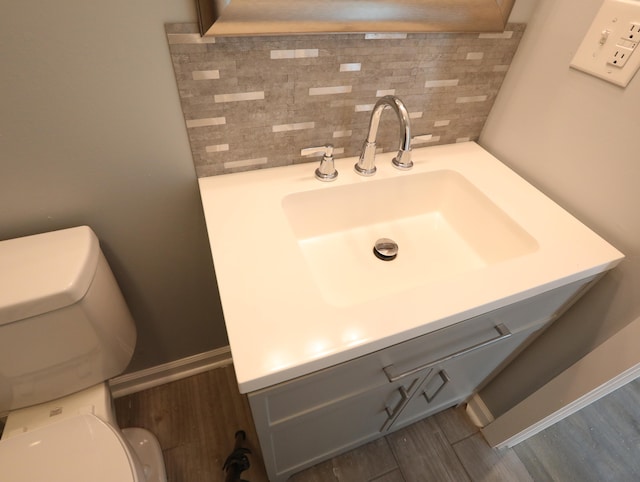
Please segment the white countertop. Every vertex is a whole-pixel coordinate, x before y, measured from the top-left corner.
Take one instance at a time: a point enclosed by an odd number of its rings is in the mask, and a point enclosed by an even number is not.
[[[622,254],[476,144],[471,142],[413,150],[414,169],[401,172],[391,166],[392,154],[379,154],[376,161],[378,172],[371,178],[360,177],[353,170],[354,158],[336,160],[339,177],[334,183],[322,183],[314,178],[315,162],[199,179],[204,211],[229,340],[240,391],[250,392],[352,359],[549,290],[611,269],[623,258]],[[436,282],[432,280],[423,285],[350,306],[335,306],[326,302],[310,273],[282,207],[282,200],[288,194],[438,170],[456,170],[476,186],[536,240],[538,247],[530,253]]]

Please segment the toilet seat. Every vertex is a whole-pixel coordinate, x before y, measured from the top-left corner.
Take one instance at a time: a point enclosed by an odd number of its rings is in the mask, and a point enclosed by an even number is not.
[[[144,478],[123,438],[110,426],[92,414],[81,414],[43,427],[0,440],[0,480],[10,482],[72,482],[90,480],[94,482],[143,482]]]

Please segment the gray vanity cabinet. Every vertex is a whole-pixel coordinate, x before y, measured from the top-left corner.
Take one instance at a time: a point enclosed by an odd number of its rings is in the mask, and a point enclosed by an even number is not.
[[[311,374],[251,393],[249,399],[268,473],[272,482],[283,481],[294,473],[449,407],[463,402],[504,365],[526,342],[575,300],[591,279],[584,279],[387,348]]]

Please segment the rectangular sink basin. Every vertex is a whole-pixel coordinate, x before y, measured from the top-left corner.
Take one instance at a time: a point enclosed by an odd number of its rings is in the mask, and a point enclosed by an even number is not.
[[[414,168],[402,172],[391,166],[392,152],[376,155],[377,173],[369,178],[354,173],[355,158],[335,159],[339,177],[332,183],[322,183],[314,178],[315,163],[294,164],[290,166],[202,178],[199,183],[213,261],[238,383],[243,394],[296,378],[451,325],[574,282],[590,279],[612,268],[623,258],[622,254],[477,144],[471,142],[413,150]],[[380,238],[390,238],[398,244],[398,256],[389,262],[374,257],[373,245]]]
[[[391,178],[290,194],[283,199],[282,206],[317,286],[328,303],[338,306],[348,306],[406,290],[416,286],[440,281],[537,250],[536,240],[458,172],[450,170],[439,170],[410,176]],[[391,238],[398,246],[398,256],[391,261],[384,261],[374,256],[373,247],[378,238]]]

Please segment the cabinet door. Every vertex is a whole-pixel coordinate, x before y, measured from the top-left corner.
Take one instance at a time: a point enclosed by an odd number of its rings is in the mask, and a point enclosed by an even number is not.
[[[436,365],[422,383],[404,409],[391,426],[389,430],[394,430],[412,423],[420,419],[466,400],[480,384],[495,371],[498,366],[522,343],[533,333],[538,329],[535,327],[505,339],[499,342],[461,356]]]
[[[390,425],[390,420],[394,419],[404,408],[421,384],[423,379],[415,376],[393,384],[388,384],[312,411],[300,416],[269,424],[264,414],[264,401],[254,397],[250,398],[251,407],[260,437],[266,467],[272,482],[283,480],[294,473],[328,458],[381,436],[383,427]]]

